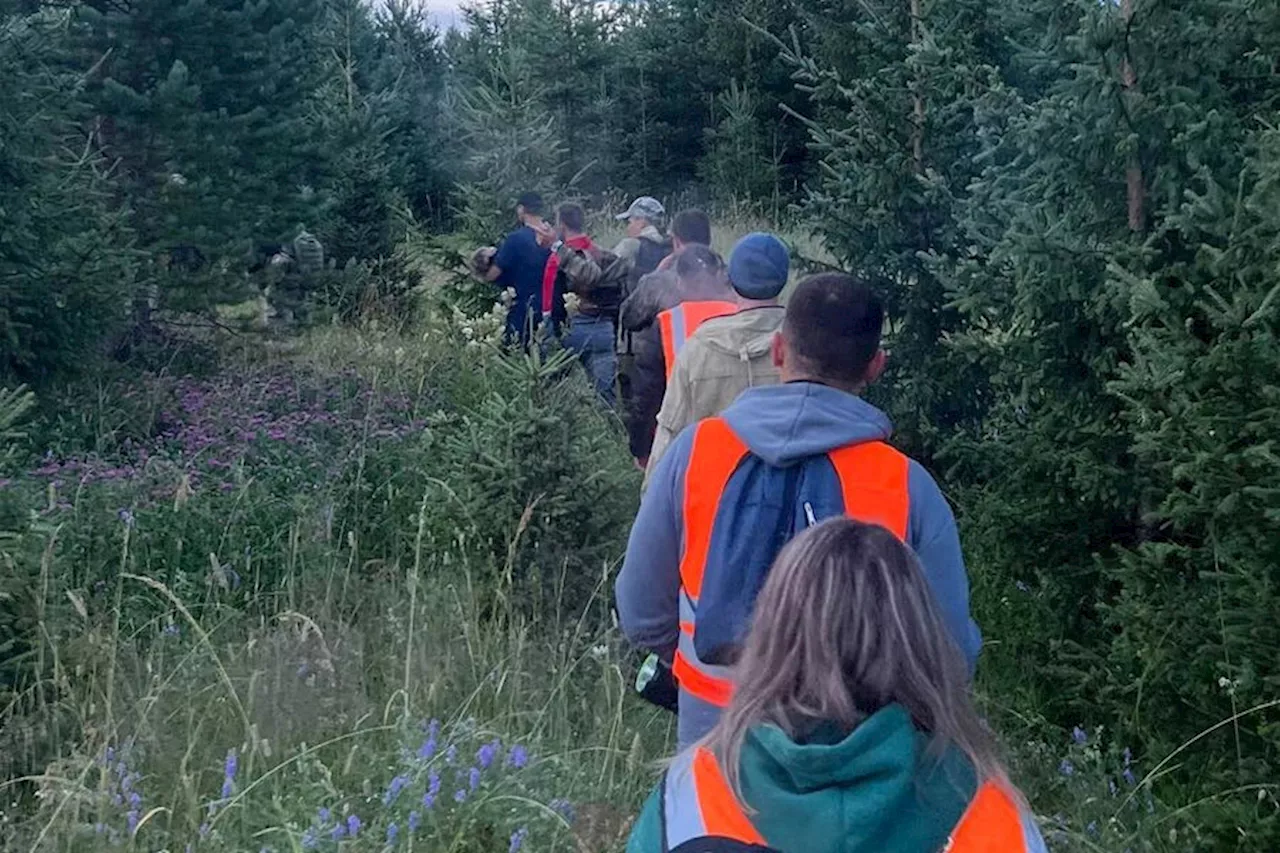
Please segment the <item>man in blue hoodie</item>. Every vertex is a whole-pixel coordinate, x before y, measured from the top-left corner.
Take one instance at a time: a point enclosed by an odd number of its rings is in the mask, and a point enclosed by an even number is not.
[[[732,693],[731,665],[748,624],[755,597],[776,554],[795,533],[827,516],[843,514],[884,526],[913,548],[922,564],[945,621],[972,672],[982,642],[969,613],[968,582],[953,514],[935,481],[922,466],[887,445],[893,427],[885,415],[858,395],[884,371],[886,355],[879,345],[884,316],[882,304],[865,284],[850,276],[833,273],[810,277],[796,287],[772,350],[783,384],[748,389],[720,417],[703,421],[681,432],[655,469],[633,528],[616,589],[618,615],[627,638],[670,663],[680,685],[678,739],[682,750],[709,732]]]

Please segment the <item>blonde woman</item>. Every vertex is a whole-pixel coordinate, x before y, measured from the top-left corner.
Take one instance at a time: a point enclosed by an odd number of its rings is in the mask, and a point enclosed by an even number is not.
[[[886,529],[839,517],[807,530],[782,550],[756,602],[754,623],[736,667],[734,695],[716,726],[701,743],[676,758],[646,805],[629,840],[628,853],[701,853],[775,850],[784,853],[1045,853],[1043,838],[1006,775],[992,739],[972,705],[959,652],[940,617],[928,584],[912,552]]]

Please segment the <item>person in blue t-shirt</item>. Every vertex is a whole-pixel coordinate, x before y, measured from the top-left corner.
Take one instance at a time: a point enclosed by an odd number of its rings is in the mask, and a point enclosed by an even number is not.
[[[540,305],[543,274],[551,251],[538,245],[535,229],[545,226],[542,216],[543,202],[537,193],[525,193],[517,200],[516,213],[521,226],[507,236],[497,248],[485,278],[504,288],[514,288],[515,299],[508,312],[506,336],[509,340],[516,339],[526,344],[541,320]]]

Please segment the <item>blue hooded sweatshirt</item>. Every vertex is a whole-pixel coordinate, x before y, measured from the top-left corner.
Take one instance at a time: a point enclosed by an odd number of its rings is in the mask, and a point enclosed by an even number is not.
[[[616,602],[622,629],[631,642],[671,661],[679,638],[680,561],[684,546],[683,501],[685,481],[695,429],[684,429],[656,467],[631,532],[626,557],[616,585]],[[746,444],[752,455],[770,469],[786,470],[850,444],[888,440],[893,429],[886,415],[857,396],[815,383],[799,382],[748,389],[721,416]],[[919,558],[943,618],[972,673],[981,645],[981,634],[969,614],[968,582],[954,517],[937,484],[924,468],[912,459],[908,475],[909,508],[906,539]],[[739,524],[723,512],[747,512],[770,501],[767,492],[776,489],[776,482],[739,469],[726,488],[726,500],[716,524],[738,530],[751,529],[750,518]],[[680,695],[679,744],[683,749],[707,734],[718,718],[719,709],[682,691]]]

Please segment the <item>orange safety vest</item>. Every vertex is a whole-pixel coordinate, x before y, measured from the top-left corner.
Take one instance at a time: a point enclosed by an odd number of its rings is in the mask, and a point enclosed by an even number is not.
[[[662,824],[666,842],[665,849],[674,850],[680,845],[697,838],[720,838],[763,849],[768,844],[740,805],[712,753],[702,746],[683,753],[672,762],[662,782]],[[981,785],[948,840],[942,853],[1027,853],[1021,812],[1013,797],[999,784],[988,782]]]
[[[712,318],[736,313],[737,307],[734,303],[722,301],[696,301],[682,303],[659,314],[658,319],[664,354],[666,380],[670,380],[680,350],[701,324]]]
[[[697,698],[719,707],[727,707],[733,689],[727,668],[700,662],[693,644],[697,605],[719,506],[729,480],[750,450],[722,418],[711,418],[697,424],[686,474],[683,508],[684,542],[680,566],[680,634],[672,670],[681,687]],[[827,453],[841,485],[845,515],[860,521],[883,526],[905,542],[909,509],[908,481],[909,461],[906,456],[883,442],[867,442],[839,448]]]

